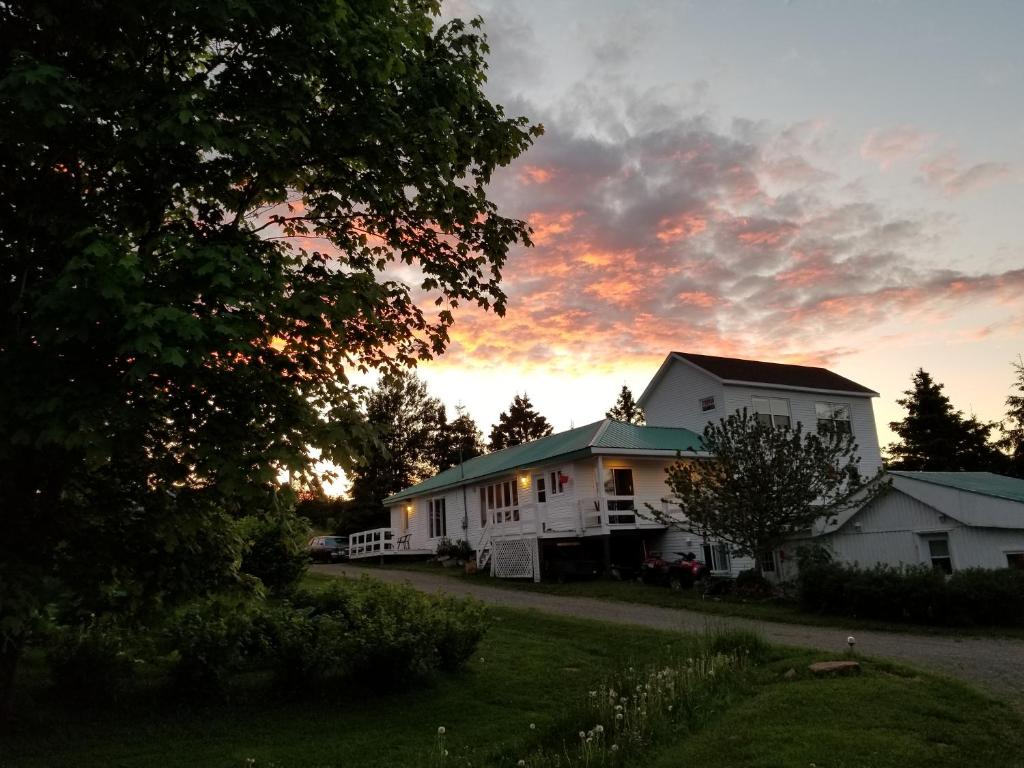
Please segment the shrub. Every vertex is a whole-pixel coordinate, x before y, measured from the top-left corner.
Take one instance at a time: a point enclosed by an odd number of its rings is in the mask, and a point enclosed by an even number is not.
[[[243,572],[259,578],[269,591],[278,592],[286,591],[294,586],[305,572],[309,561],[308,548],[309,527],[305,520],[290,512],[277,512],[269,514],[242,518],[239,524],[241,536],[245,541],[241,566]]]
[[[1024,573],[1010,569],[996,570],[970,569],[954,573],[951,577],[924,565],[899,568],[881,565],[866,569],[821,561],[813,563],[802,562],[798,582],[801,607],[807,611],[876,619],[956,626],[973,625],[1024,625]]]
[[[261,632],[263,625],[259,620],[263,609],[260,604],[229,597],[217,597],[186,607],[175,616],[167,630],[167,637],[176,659],[173,669],[175,683],[183,690],[210,693],[223,693],[232,674],[258,664],[268,652],[267,637]]]
[[[134,639],[129,631],[110,620],[92,618],[82,625],[57,627],[50,633],[47,660],[53,684],[72,697],[93,701],[105,701],[116,700],[125,692],[133,680],[135,666]]]
[[[743,597],[762,598],[769,598],[773,593],[773,588],[771,583],[762,575],[753,569],[741,571],[737,576],[735,586],[735,593]]]
[[[436,553],[436,557],[450,557],[463,560],[467,560],[471,559],[473,555],[473,551],[469,544],[465,540],[461,539],[454,541],[454,542],[447,538],[441,538],[437,544]]]
[[[482,605],[468,600],[426,595],[408,587],[382,584],[365,579],[340,581],[325,590],[296,592],[289,606],[270,615],[279,678],[290,684],[323,684],[345,679],[391,685],[423,676],[437,669],[453,670],[463,664],[475,650],[486,628],[486,615]]]

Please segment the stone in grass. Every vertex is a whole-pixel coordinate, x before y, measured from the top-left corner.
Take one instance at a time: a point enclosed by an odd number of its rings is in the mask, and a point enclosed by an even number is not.
[[[811,664],[808,668],[813,674],[821,676],[826,675],[847,675],[858,674],[860,671],[860,666],[858,662],[854,661],[826,661]]]

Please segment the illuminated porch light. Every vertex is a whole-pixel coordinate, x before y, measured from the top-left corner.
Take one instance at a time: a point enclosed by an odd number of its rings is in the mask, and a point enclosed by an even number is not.
[[[520,474],[519,479],[520,487],[523,489],[528,489],[530,486],[531,478],[529,473]]]

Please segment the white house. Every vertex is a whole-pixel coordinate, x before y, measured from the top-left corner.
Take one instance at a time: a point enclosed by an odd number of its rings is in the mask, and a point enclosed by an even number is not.
[[[655,426],[680,426],[701,432],[709,421],[715,421],[744,408],[766,422],[781,425],[803,424],[804,428],[812,431],[820,424],[827,423],[839,430],[852,432],[858,446],[861,474],[872,476],[882,465],[880,450],[871,400],[879,393],[824,368],[753,361],[680,352],[671,352],[637,401],[646,413],[647,424]]]
[[[433,553],[442,538],[467,541],[481,564],[488,563],[495,575],[539,578],[543,565],[570,557],[624,565],[636,564],[648,552],[692,552],[707,563],[713,572],[733,575],[753,564],[749,559],[731,556],[726,546],[656,523],[641,514],[650,505],[669,512],[665,470],[679,456],[692,461],[707,460],[698,436],[706,424],[744,407],[777,426],[799,421],[812,428],[825,421],[837,429],[852,431],[857,438],[863,472],[873,473],[881,464],[871,402],[877,393],[825,369],[674,352],[669,355],[638,401],[646,409],[648,425],[642,427],[606,420],[472,459],[384,500],[392,515],[389,527],[352,535],[350,551],[353,557],[406,553]]]
[[[811,536],[797,541],[782,550],[789,555],[779,563],[783,579],[795,576],[794,553],[800,544],[812,542],[824,545],[838,561],[866,567],[882,564],[895,566],[930,565],[948,573],[965,568],[1024,568],[1024,480],[983,472],[915,472],[894,471],[887,473],[893,482],[891,490],[865,506],[848,512],[838,519],[817,525]]]
[[[700,436],[685,428],[637,426],[607,419],[472,459],[384,500],[391,514],[391,527],[351,536],[350,554],[357,557],[434,551],[442,539],[467,541],[482,565],[489,565],[494,576],[539,578],[544,564],[584,561],[609,565],[638,563],[647,552],[692,551],[716,572],[730,575],[750,566],[749,560],[731,557],[724,547],[668,528],[641,514],[650,506],[670,512],[664,470],[676,460],[705,461],[708,455],[700,449]]]

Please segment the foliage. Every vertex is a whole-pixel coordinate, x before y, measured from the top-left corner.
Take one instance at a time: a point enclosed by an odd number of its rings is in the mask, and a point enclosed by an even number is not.
[[[482,434],[475,422],[462,405],[456,407],[457,416],[449,422],[443,406],[438,413],[437,425],[432,446],[432,458],[435,470],[439,472],[483,454],[486,450],[482,440]]]
[[[446,537],[442,537],[438,542],[436,549],[436,556],[441,557],[450,557],[463,560],[467,560],[471,558],[473,554],[473,550],[467,541],[460,539],[453,541]]]
[[[940,571],[924,565],[902,568],[880,565],[865,569],[838,563],[820,562],[801,564],[799,576],[800,601],[803,610],[864,618],[952,626],[1024,626],[1024,572],[1014,569],[985,570],[971,569],[956,571],[948,578]]]
[[[383,511],[383,499],[434,474],[435,470],[431,450],[437,428],[438,411],[443,409],[439,400],[429,395],[425,383],[412,372],[401,372],[383,377],[375,389],[368,393],[364,405],[366,422],[376,431],[379,440],[367,451],[362,463],[352,471],[352,496],[357,505]]]
[[[904,392],[905,397],[896,401],[908,411],[903,420],[888,424],[900,439],[887,447],[889,469],[915,471],[986,471],[999,472],[1003,469],[1004,457],[990,441],[990,435],[996,424],[979,422],[975,417],[965,418],[962,412],[954,409],[948,397],[942,393],[943,385],[934,381],[929,373],[920,368],[913,377],[912,388]]]
[[[1024,479],[1024,358],[1019,356],[1017,361],[1012,364],[1016,374],[1016,380],[1014,384],[1016,392],[1009,395],[1006,400],[1007,413],[1001,425],[1001,437],[997,444],[1008,456],[1006,469],[1007,473]]]
[[[632,393],[628,386],[623,385],[616,402],[612,409],[606,412],[605,417],[627,423],[641,425],[645,424],[645,415],[642,409],[637,405]]]
[[[219,596],[187,606],[174,617],[168,629],[167,640],[176,657],[173,673],[176,685],[184,691],[221,695],[225,693],[232,675],[262,661],[268,649],[266,638],[261,632],[260,619],[264,605],[257,601],[228,596]]]
[[[773,586],[764,576],[755,569],[749,569],[740,572],[737,576],[735,582],[735,593],[743,597],[764,598],[771,597],[773,593]]]
[[[526,393],[521,396],[516,394],[508,411],[501,413],[497,424],[493,425],[489,437],[489,450],[495,451],[532,441],[552,434],[553,428],[545,417],[536,412]]]
[[[859,474],[857,446],[852,435],[830,430],[804,434],[801,423],[791,429],[764,424],[745,409],[704,427],[703,446],[711,455],[711,461],[679,460],[666,470],[673,500],[679,511],[668,513],[648,506],[647,514],[669,526],[707,538],[725,542],[737,553],[755,558],[756,568],[761,573],[761,560],[789,537],[812,526],[820,518],[830,518],[847,509],[862,505],[888,487],[877,478],[866,479]]]
[[[270,615],[272,636],[277,649],[275,662],[280,678],[291,685],[321,685],[346,680],[391,685],[406,684],[437,669],[453,670],[464,664],[475,649],[487,627],[486,613],[482,605],[471,601],[423,594],[409,587],[383,584],[369,579],[337,582],[326,590],[300,592],[292,599],[293,608],[278,610]]]
[[[240,534],[244,542],[241,564],[241,572],[257,577],[270,592],[284,591],[294,586],[306,571],[309,558],[308,544],[310,531],[307,522],[289,510],[285,509],[262,516],[248,516],[240,519]]]
[[[17,0],[0,5],[0,223],[0,307],[0,492],[3,599],[0,611],[0,708],[9,699],[11,672],[33,611],[48,598],[39,589],[52,574],[76,599],[121,592],[123,608],[161,605],[219,587],[239,554],[223,541],[232,517],[263,496],[284,469],[302,486],[316,484],[318,458],[351,469],[369,438],[348,373],[376,368],[388,372],[443,352],[457,305],[470,303],[504,312],[501,271],[511,245],[530,242],[526,223],[502,217],[485,193],[493,172],[525,150],[541,130],[506,114],[483,94],[486,46],[479,21],[441,20],[438,1],[311,0],[296,7],[268,1],[113,3],[102,6]],[[128,555],[134,534],[156,561]]]
[[[48,634],[47,658],[53,684],[69,697],[91,701],[116,700],[128,690],[135,676],[135,663],[133,651],[135,639],[128,630],[111,619],[92,616],[80,624],[55,627]]]

